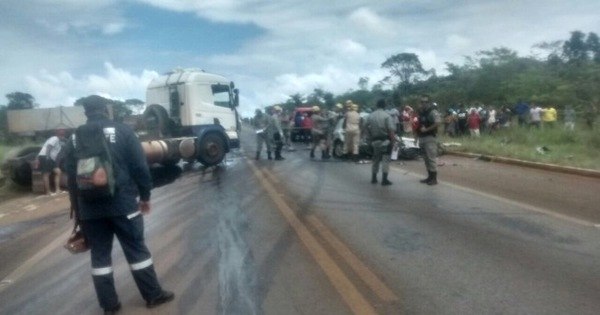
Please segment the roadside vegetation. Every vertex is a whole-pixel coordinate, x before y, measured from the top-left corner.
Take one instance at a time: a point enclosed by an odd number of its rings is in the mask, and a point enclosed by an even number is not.
[[[535,129],[516,127],[501,129],[489,134],[484,133],[479,137],[454,137],[442,136],[440,141],[447,143],[460,143],[460,146],[451,146],[447,149],[452,151],[465,152],[513,158],[529,161],[591,169],[600,170],[600,134],[599,130],[579,129],[568,131],[559,126],[553,128]]]

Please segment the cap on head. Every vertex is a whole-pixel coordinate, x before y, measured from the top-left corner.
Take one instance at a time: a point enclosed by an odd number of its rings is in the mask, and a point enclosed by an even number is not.
[[[107,99],[104,98],[97,95],[92,95],[85,98],[81,101],[85,111],[85,115],[88,116],[96,114],[102,114],[106,113],[107,105]]]
[[[345,103],[346,107],[352,107],[350,106],[354,103],[350,100],[346,100]]]
[[[337,109],[342,109],[343,107],[344,106],[340,103],[338,103],[335,105]]]
[[[360,108],[359,107],[357,104],[352,104],[351,106],[351,110],[356,111]]]
[[[312,109],[313,112],[319,112],[320,111],[320,107],[318,106],[313,106]]]
[[[273,107],[273,111],[274,110],[278,112],[281,112],[282,110],[283,109],[279,106],[277,105]]]

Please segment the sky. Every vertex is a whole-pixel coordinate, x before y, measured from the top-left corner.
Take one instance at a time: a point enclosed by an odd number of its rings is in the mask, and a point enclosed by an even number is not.
[[[472,56],[478,51],[502,46],[515,50],[522,56],[540,53],[531,49],[537,43],[568,39],[572,30],[600,33],[600,0],[554,0],[507,1],[497,0],[378,0],[127,0],[0,0],[0,70],[0,92],[2,96],[17,91],[32,94],[40,107],[69,106],[78,98],[94,94],[120,100],[135,98],[145,101],[145,88],[153,78],[174,68],[198,68],[227,77],[240,89],[240,113],[250,115],[257,108],[286,101],[290,95],[297,93],[306,95],[318,88],[338,94],[357,88],[359,78],[368,76],[372,85],[389,74],[380,65],[390,56],[405,52],[416,53],[426,69],[435,69],[438,74],[444,75],[446,62],[462,64],[465,56]],[[0,97],[0,104],[8,104],[8,99]]]

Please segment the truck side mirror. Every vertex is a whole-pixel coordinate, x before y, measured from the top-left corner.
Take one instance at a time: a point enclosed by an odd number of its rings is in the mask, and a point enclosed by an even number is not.
[[[239,89],[236,88],[233,90],[234,94],[234,98],[233,103],[234,101],[234,107],[238,107],[239,105]]]

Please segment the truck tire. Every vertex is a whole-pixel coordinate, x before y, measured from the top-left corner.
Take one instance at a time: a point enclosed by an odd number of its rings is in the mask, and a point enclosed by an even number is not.
[[[225,142],[222,136],[215,133],[209,133],[200,139],[198,146],[198,161],[206,166],[211,166],[216,165],[222,162],[225,156]]]
[[[17,184],[23,186],[31,186],[32,182],[32,169],[31,164],[36,158],[41,148],[38,146],[31,146],[33,147],[28,147],[10,150],[5,159],[3,167],[7,168],[7,171],[12,181]]]
[[[401,148],[400,151],[399,158],[405,160],[413,160],[417,158],[421,155],[421,150],[418,148]]]
[[[148,106],[144,112],[143,117],[144,127],[148,133],[152,138],[159,139],[171,135],[170,120],[167,112],[165,108],[157,104],[153,104]]]
[[[344,149],[344,143],[340,140],[339,139],[334,142],[332,153],[335,158],[342,158]]]

